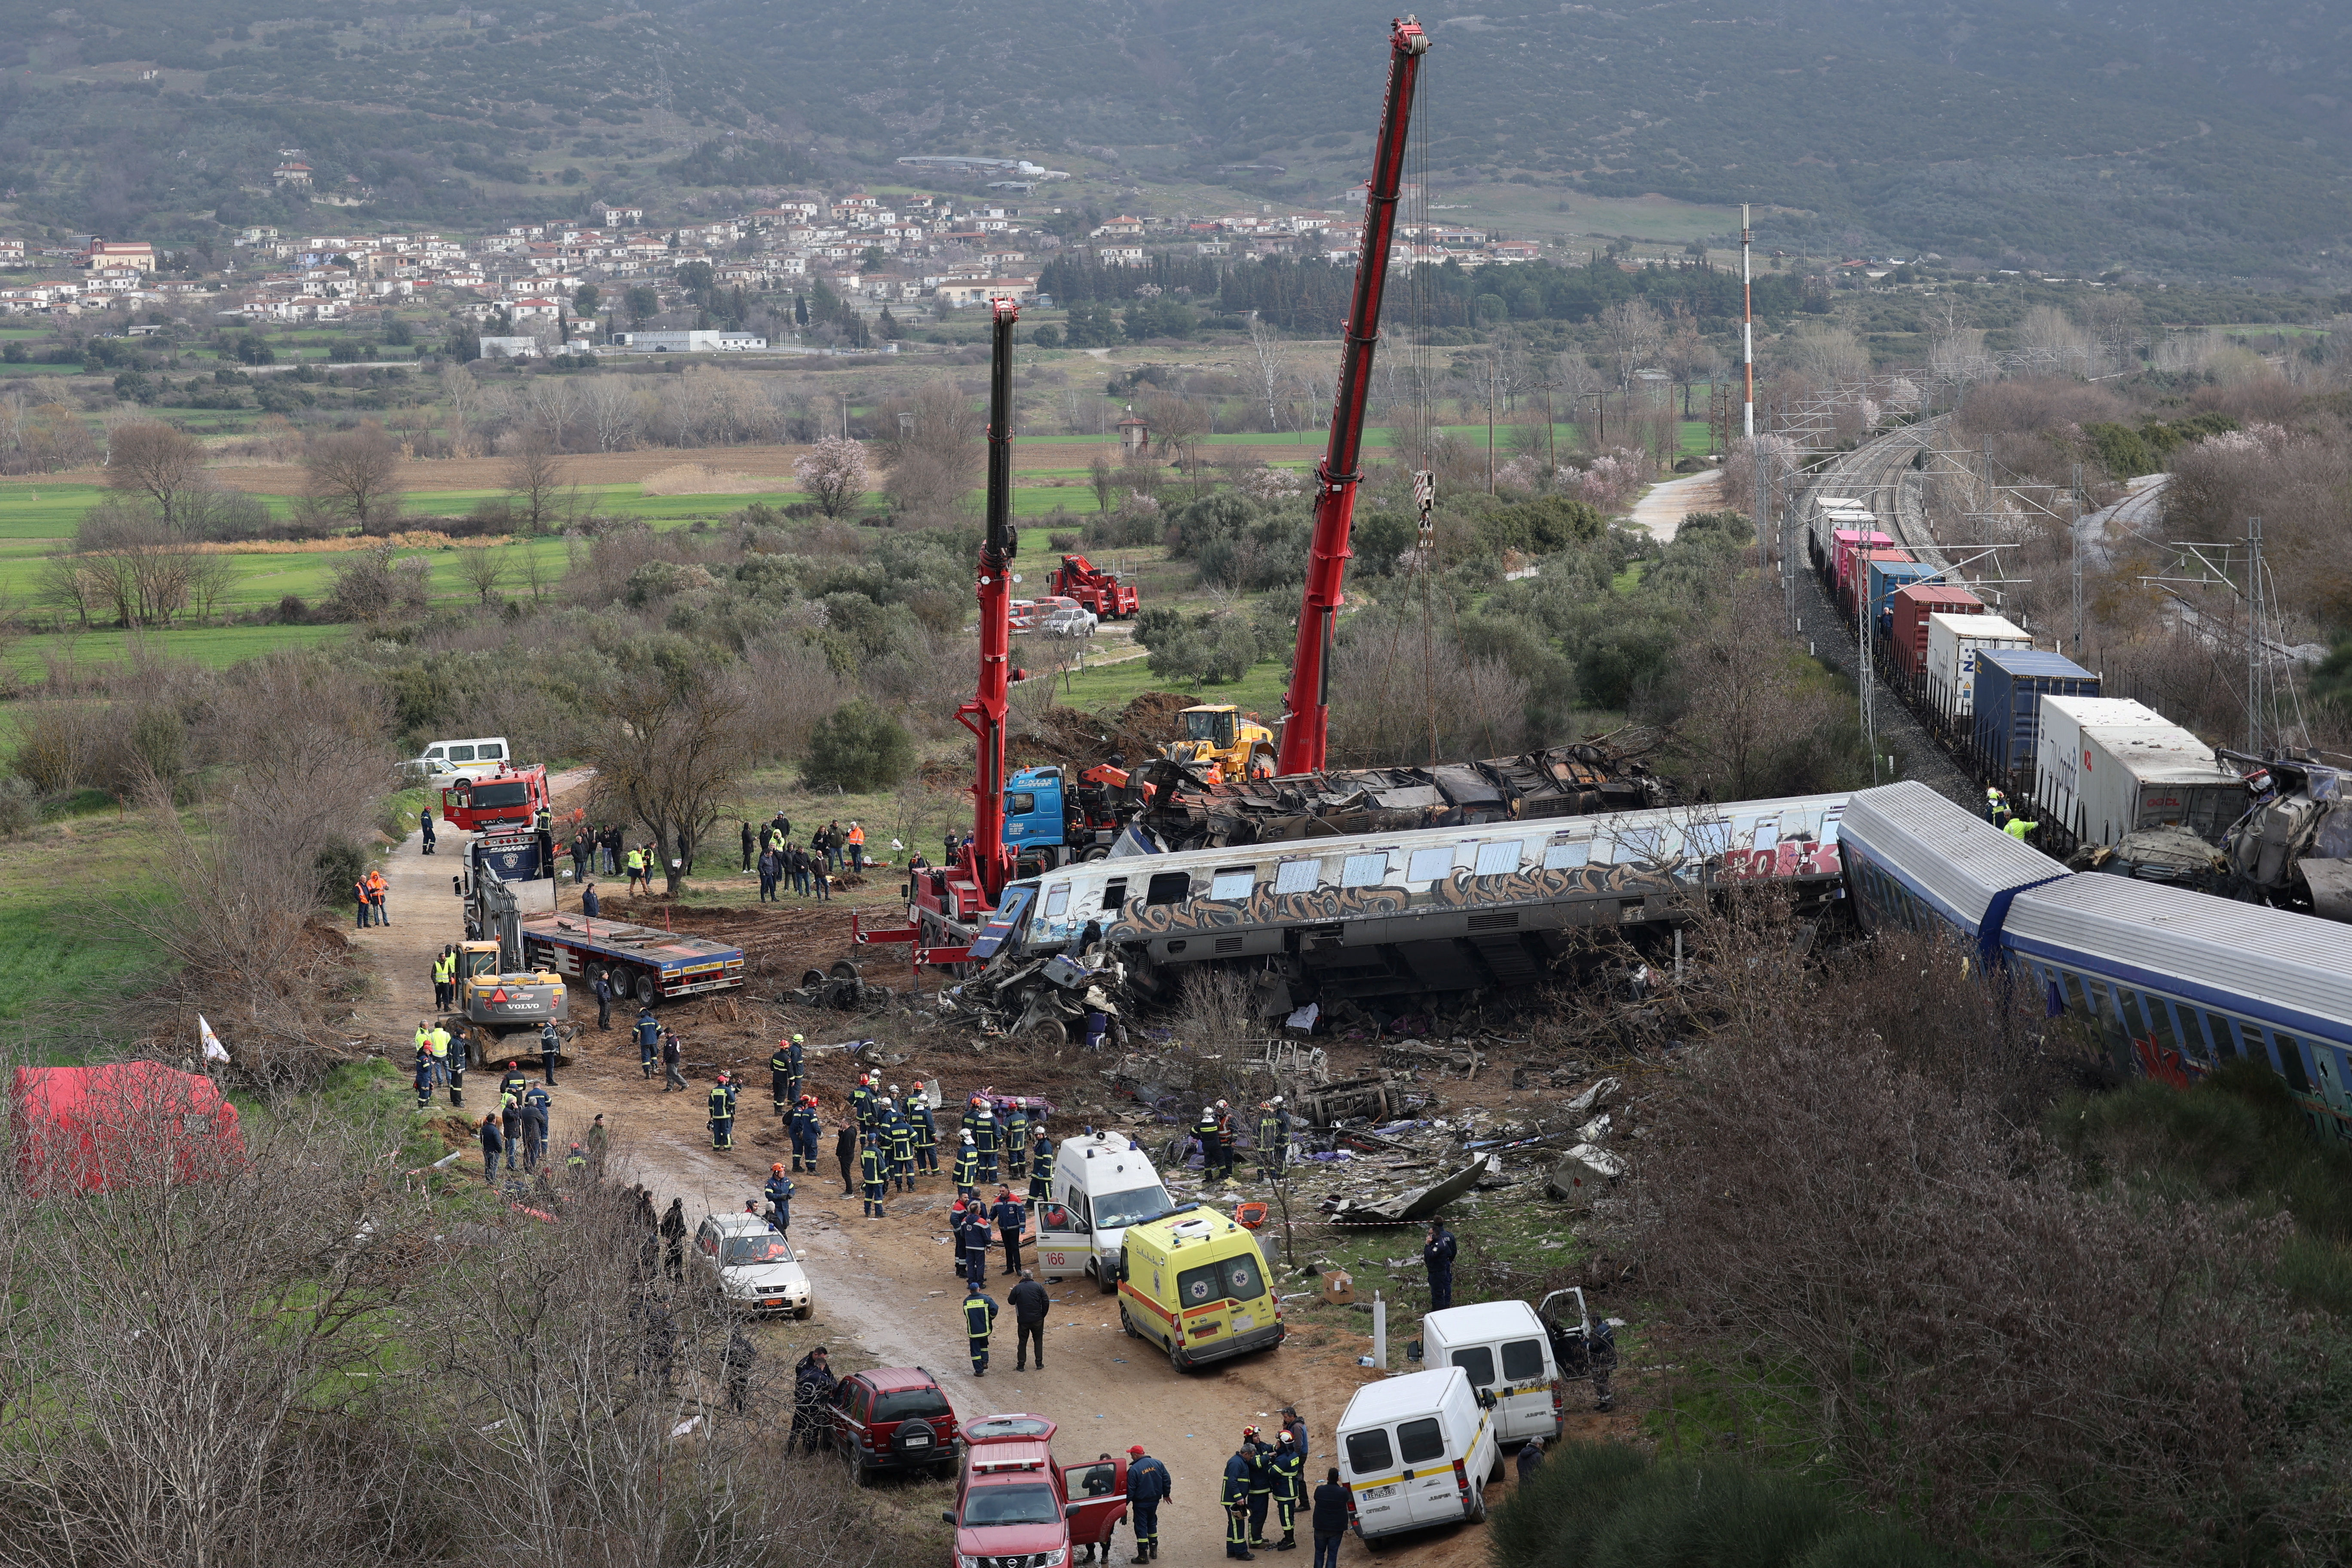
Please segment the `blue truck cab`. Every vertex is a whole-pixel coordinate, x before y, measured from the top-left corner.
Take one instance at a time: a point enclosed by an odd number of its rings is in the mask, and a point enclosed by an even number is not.
[[[1066,847],[1064,773],[1062,767],[1050,765],[1016,770],[1011,774],[1004,791],[1003,842],[1017,856]]]

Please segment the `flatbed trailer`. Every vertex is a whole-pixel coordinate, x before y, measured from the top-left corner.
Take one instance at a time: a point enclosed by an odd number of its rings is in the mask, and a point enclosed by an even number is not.
[[[529,967],[551,971],[583,984],[591,982],[597,968],[609,967],[614,971],[615,994],[650,1006],[655,1001],[742,988],[746,963],[741,949],[701,937],[572,912],[544,911],[520,917],[520,931]]]

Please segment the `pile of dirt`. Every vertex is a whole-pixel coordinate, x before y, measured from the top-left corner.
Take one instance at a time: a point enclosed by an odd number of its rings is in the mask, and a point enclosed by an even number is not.
[[[1117,721],[1119,729],[1136,739],[1137,749],[1129,752],[1130,757],[1150,754],[1152,749],[1184,737],[1181,711],[1203,700],[1196,696],[1167,691],[1151,691],[1139,694],[1122,710]]]
[[[1008,763],[1014,767],[1059,764],[1083,770],[1118,755],[1130,766],[1158,753],[1160,747],[1183,736],[1182,709],[1195,705],[1200,699],[1177,692],[1147,692],[1138,696],[1115,715],[1089,712],[1061,706],[1050,707],[1025,725],[1008,749]]]

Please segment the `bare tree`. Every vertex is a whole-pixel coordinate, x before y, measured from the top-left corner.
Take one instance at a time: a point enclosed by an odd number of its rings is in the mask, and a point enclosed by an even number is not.
[[[205,450],[200,443],[171,425],[150,419],[138,419],[115,426],[108,435],[107,485],[115,491],[147,498],[166,527],[178,522],[177,505],[182,491],[204,484]]]
[[[568,377],[551,374],[537,374],[525,381],[520,397],[531,425],[535,426],[551,450],[561,452],[564,447],[566,433],[577,416],[578,405],[574,383]]]
[[[874,427],[888,474],[884,489],[898,509],[920,515],[941,515],[959,506],[979,478],[984,454],[985,417],[950,381],[936,380],[922,384],[911,398],[887,399],[877,411]]]
[[[62,551],[45,557],[36,569],[33,595],[35,602],[63,613],[71,612],[79,629],[90,628],[92,610],[106,604],[104,584],[89,564],[73,553]]]
[[[1254,313],[1250,321],[1249,338],[1256,374],[1265,403],[1269,431],[1279,428],[1277,401],[1282,386],[1289,376],[1287,347],[1276,331],[1259,315]]]
[[[1089,482],[1097,500],[1099,510],[1108,513],[1118,489],[1111,463],[1105,454],[1098,452],[1094,455],[1089,467]]]
[[[579,383],[579,415],[587,426],[599,451],[608,452],[627,448],[641,419],[641,399],[627,377],[616,374],[596,374]]]
[[[354,521],[362,532],[383,531],[397,515],[403,487],[398,475],[400,449],[380,425],[370,423],[357,429],[313,437],[305,454],[306,496],[322,507]]]
[[[551,521],[567,478],[557,445],[541,427],[532,426],[518,432],[505,468],[504,481],[511,504],[519,510],[528,533],[536,535],[551,531]]]
[[[1612,304],[1601,311],[1599,323],[1601,342],[1620,392],[1630,390],[1635,373],[1652,362],[1663,341],[1664,322],[1654,309],[1640,299],[1629,299]]]
[[[508,563],[501,551],[495,546],[477,545],[460,550],[458,553],[458,574],[477,592],[480,602],[486,605],[491,602],[508,578]]]
[[[605,722],[592,731],[585,752],[598,772],[598,789],[651,831],[662,860],[667,888],[674,896],[684,881],[684,865],[715,825],[724,804],[733,798],[750,755],[743,727],[746,699],[736,678],[698,667],[681,671],[650,668],[615,678],[596,700]]]

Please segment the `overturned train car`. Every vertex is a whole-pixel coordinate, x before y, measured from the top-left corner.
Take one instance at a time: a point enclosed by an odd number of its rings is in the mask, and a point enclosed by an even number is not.
[[[1057,953],[1115,953],[1134,992],[1167,995],[1184,973],[1212,963],[1244,966],[1255,973],[1252,1000],[1261,1016],[1282,1015],[1308,1002],[1505,987],[1536,982],[1585,930],[1668,922],[1707,889],[1740,880],[1778,879],[1804,905],[1839,896],[1838,821],[1848,796],[1841,795],[1450,826],[1115,858],[1067,866],[1010,886],[970,955],[998,972]]]

